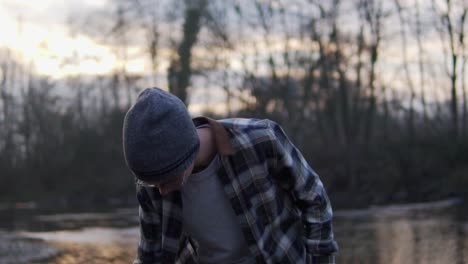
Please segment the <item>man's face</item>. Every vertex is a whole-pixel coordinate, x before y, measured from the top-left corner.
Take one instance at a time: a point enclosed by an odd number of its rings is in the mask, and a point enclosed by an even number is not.
[[[173,191],[180,190],[183,185],[191,174],[194,166],[193,162],[183,173],[174,177],[173,177],[169,180],[162,182],[146,182],[142,185],[146,186],[158,188],[161,195],[165,195]]]

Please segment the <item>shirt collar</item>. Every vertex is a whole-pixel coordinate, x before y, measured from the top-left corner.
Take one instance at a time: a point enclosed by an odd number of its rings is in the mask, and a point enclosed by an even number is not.
[[[210,126],[210,128],[213,133],[215,137],[215,141],[218,152],[223,155],[230,155],[234,153],[234,150],[229,133],[225,127],[220,123],[218,121],[208,117],[203,116],[199,116],[192,119],[193,123],[197,126],[208,123]]]

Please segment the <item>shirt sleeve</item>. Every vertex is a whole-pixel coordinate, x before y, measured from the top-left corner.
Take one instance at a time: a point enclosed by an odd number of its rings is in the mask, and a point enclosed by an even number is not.
[[[282,186],[287,188],[291,192],[297,206],[301,213],[304,229],[304,241],[308,257],[307,263],[335,263],[333,253],[338,252],[338,246],[334,238],[332,226],[332,207],[323,185],[318,175],[309,165],[301,153],[291,142],[286,135],[281,127],[273,121],[269,121],[269,126],[273,133],[273,148],[275,157],[273,165],[276,177],[282,182]]]
[[[161,263],[162,253],[161,245],[162,237],[161,229],[162,209],[162,203],[161,198],[157,192],[151,192],[153,195],[157,195],[159,197],[151,197],[149,188],[136,183],[137,194],[137,198],[139,205],[139,213],[140,235],[137,252],[137,256],[133,263],[134,264],[150,264]]]

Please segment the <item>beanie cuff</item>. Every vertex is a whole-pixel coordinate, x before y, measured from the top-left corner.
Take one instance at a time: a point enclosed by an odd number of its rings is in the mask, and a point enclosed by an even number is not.
[[[194,161],[199,148],[200,143],[196,141],[196,143],[188,152],[173,163],[167,166],[157,170],[151,171],[144,171],[146,172],[140,171],[132,170],[135,176],[140,180],[145,182],[148,181],[163,181],[172,177],[177,176],[178,173],[181,173],[190,166],[193,161]]]

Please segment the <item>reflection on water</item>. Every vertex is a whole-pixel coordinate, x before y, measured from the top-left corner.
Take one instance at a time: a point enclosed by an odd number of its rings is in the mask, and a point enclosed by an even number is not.
[[[91,227],[93,228],[85,228],[78,230],[49,231],[47,232],[20,232],[19,234],[26,237],[41,239],[46,241],[69,242],[79,243],[100,244],[110,244],[115,243],[130,244],[137,245],[139,227],[121,228],[117,229],[113,228]]]
[[[376,226],[376,237],[380,252],[379,257],[380,263],[401,263],[405,262],[418,263],[464,263],[462,259],[458,259],[457,253],[462,253],[457,251],[457,240],[464,239],[456,235],[456,230],[449,220],[445,219],[435,220],[424,220],[422,219],[418,221],[398,220],[388,224],[382,221],[378,222]],[[425,238],[421,241],[421,235]]]
[[[51,242],[51,246],[57,247],[62,253],[50,258],[32,262],[35,264],[48,264],[52,263],[61,264],[86,263],[103,264],[107,264],[111,263],[116,264],[128,264],[132,262],[136,253],[136,249],[135,245],[125,244],[120,243],[102,244],[77,243]]]
[[[442,264],[451,263],[468,263],[468,223],[462,214],[460,206],[450,206],[446,204],[436,204],[421,208],[410,206],[380,208],[379,210],[369,210],[361,214],[338,214],[335,225],[336,235],[340,245],[340,252],[337,263],[370,263],[393,264],[409,263],[414,264],[438,263]]]
[[[376,207],[364,210],[336,211],[335,216],[335,234],[340,246],[340,252],[337,258],[337,263],[376,263],[385,264],[468,263],[468,223],[463,214],[462,206],[453,201],[399,206]],[[135,208],[97,213],[71,213],[37,214],[37,212],[29,212],[29,217],[23,219],[18,228],[10,229],[12,223],[0,223],[0,263],[131,263],[135,255],[138,237],[137,214]],[[0,210],[0,219],[5,219]],[[28,213],[21,212],[23,216]]]

